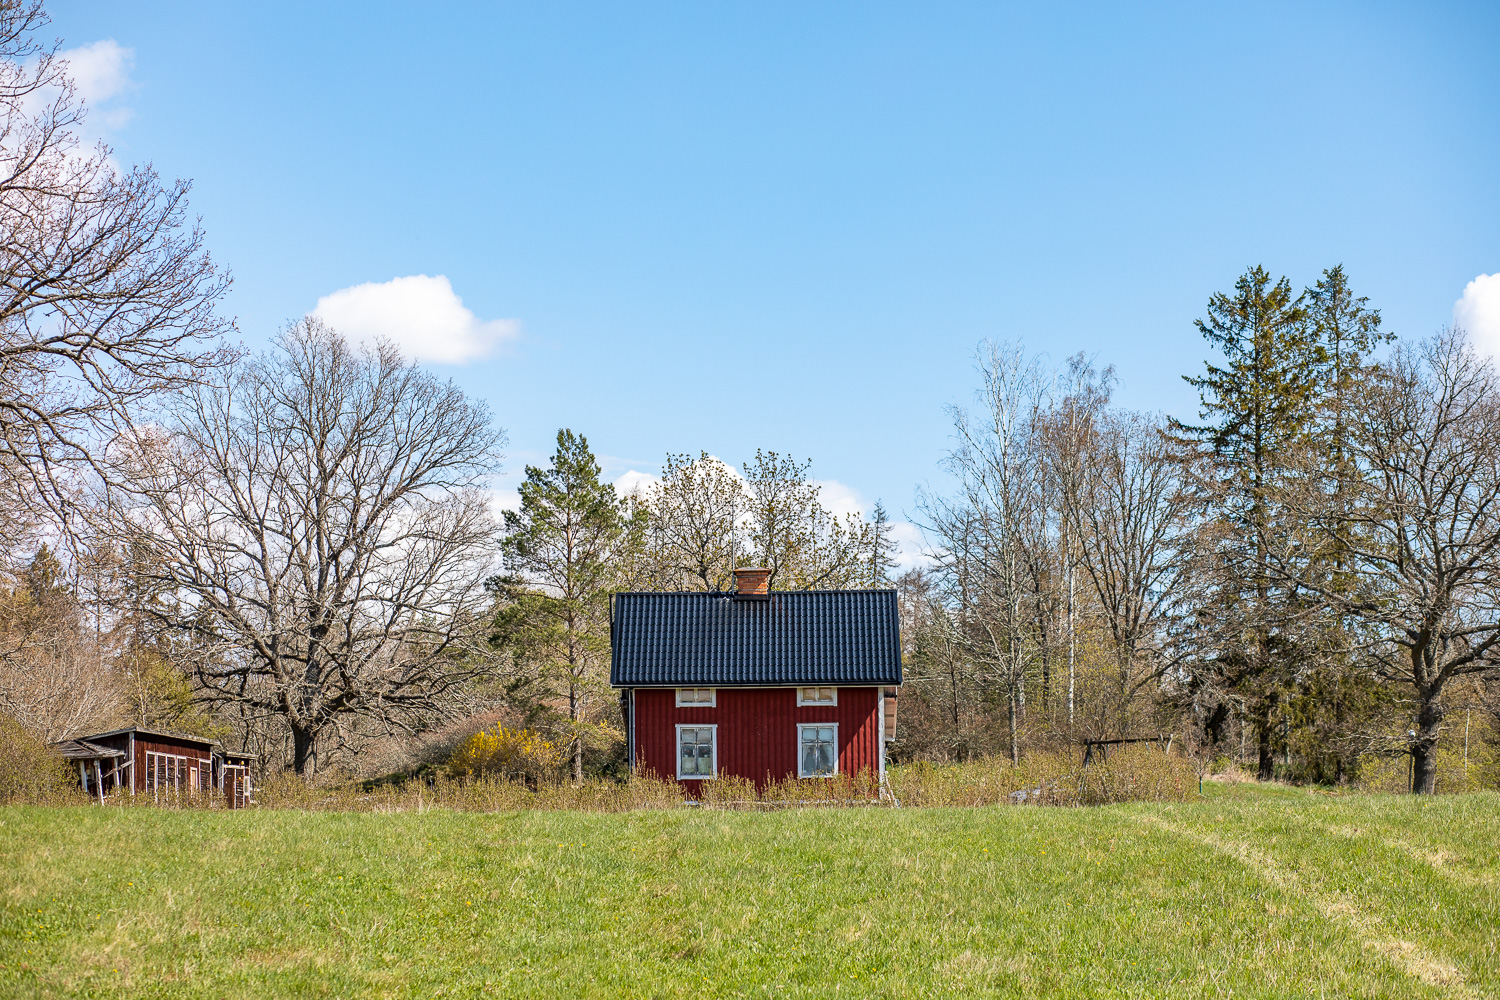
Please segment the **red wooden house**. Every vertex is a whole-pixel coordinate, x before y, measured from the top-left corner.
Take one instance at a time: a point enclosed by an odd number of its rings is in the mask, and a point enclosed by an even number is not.
[[[766,569],[739,569],[734,592],[617,593],[612,612],[611,684],[620,691],[632,766],[689,784],[726,774],[764,783],[791,777],[811,779],[864,772],[884,776],[886,742],[894,737],[896,694],[902,679],[896,593],[892,590],[771,592]]]
[[[214,796],[222,796],[230,808],[249,805],[252,793],[250,771],[255,755],[225,750],[216,740],[133,727],[62,741],[53,745],[77,769],[83,791],[99,797],[116,790],[127,790],[130,795],[148,795],[158,800],[180,802],[207,801]]]

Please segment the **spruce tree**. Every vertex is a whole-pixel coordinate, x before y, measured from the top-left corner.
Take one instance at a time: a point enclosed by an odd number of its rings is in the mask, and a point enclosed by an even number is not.
[[[1209,455],[1215,478],[1209,485],[1221,532],[1217,605],[1210,620],[1222,630],[1213,668],[1242,701],[1257,732],[1258,772],[1263,780],[1272,777],[1272,719],[1290,678],[1289,659],[1296,657],[1295,642],[1274,627],[1279,616],[1271,582],[1264,569],[1266,547],[1279,528],[1273,521],[1273,491],[1286,468],[1283,459],[1310,439],[1315,431],[1325,353],[1309,320],[1307,296],[1294,294],[1287,278],[1274,280],[1262,266],[1253,267],[1237,280],[1233,294],[1216,293],[1209,301],[1206,318],[1195,321],[1198,331],[1224,356],[1222,365],[1205,362],[1205,374],[1184,378],[1200,392],[1200,426],[1177,424],[1178,432],[1199,442]]]
[[[1303,294],[1311,338],[1317,343],[1321,370],[1319,380],[1323,386],[1322,437],[1326,454],[1336,469],[1347,460],[1351,408],[1357,406],[1360,388],[1370,373],[1369,356],[1379,345],[1391,342],[1395,335],[1382,330],[1380,312],[1368,306],[1368,298],[1353,294],[1342,264],[1324,271],[1321,279]]]
[[[892,524],[882,502],[877,501],[874,506],[870,523],[869,586],[873,588],[890,587],[892,580],[892,572],[896,565],[897,544],[892,536],[893,529]]]
[[[1380,312],[1369,307],[1368,299],[1354,294],[1341,264],[1324,271],[1318,283],[1304,292],[1310,331],[1320,350],[1321,407],[1317,415],[1318,427],[1308,466],[1321,470],[1320,481],[1339,516],[1350,512],[1349,483],[1355,478],[1351,428],[1358,424],[1358,411],[1373,374],[1370,354],[1395,336],[1382,330]],[[1355,760],[1339,749],[1336,737],[1345,736],[1353,718],[1369,717],[1380,698],[1379,682],[1361,663],[1356,651],[1362,641],[1355,635],[1365,627],[1355,616],[1328,611],[1312,638],[1321,664],[1318,676],[1308,678],[1298,693],[1294,712],[1305,732],[1307,773],[1316,780],[1343,781]],[[1335,536],[1308,538],[1308,551],[1315,553],[1306,569],[1311,576],[1320,577],[1334,594],[1347,595],[1355,583],[1347,544]]]

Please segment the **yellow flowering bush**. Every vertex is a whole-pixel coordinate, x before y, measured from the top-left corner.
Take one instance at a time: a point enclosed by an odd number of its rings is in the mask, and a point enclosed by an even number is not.
[[[521,778],[533,782],[555,778],[562,762],[562,750],[531,729],[508,729],[497,723],[493,728],[482,729],[461,743],[449,761],[447,767],[449,775],[456,778],[475,777]]]

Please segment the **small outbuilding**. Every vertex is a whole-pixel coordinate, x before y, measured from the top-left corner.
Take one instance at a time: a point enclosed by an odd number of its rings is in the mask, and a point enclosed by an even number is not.
[[[614,595],[611,626],[611,683],[620,693],[632,766],[691,785],[706,779],[734,774],[764,786],[769,780],[826,778],[841,774],[884,776],[886,743],[895,737],[896,696],[902,680],[897,596],[893,590],[770,591],[767,569],[738,569],[733,592],[629,592]]]
[[[255,755],[225,750],[218,741],[194,736],[133,727],[56,742],[52,747],[78,769],[80,784],[86,793],[100,798],[116,790],[127,790],[132,795],[150,795],[159,800],[188,801],[222,795],[229,808],[248,806],[252,793],[250,772]]]

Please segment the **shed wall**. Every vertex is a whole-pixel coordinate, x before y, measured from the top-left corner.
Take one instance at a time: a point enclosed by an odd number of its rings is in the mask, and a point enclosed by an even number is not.
[[[777,780],[797,775],[798,724],[834,723],[838,725],[838,769],[841,775],[880,770],[880,689],[873,687],[839,688],[837,706],[796,706],[796,688],[718,688],[715,707],[676,707],[675,689],[636,689],[635,694],[636,766],[670,779],[676,775],[676,725],[717,725],[718,773],[745,777],[763,786],[769,776]],[[698,781],[681,782],[691,789]]]
[[[132,769],[135,789],[138,794],[146,792],[147,762],[146,753],[162,753],[185,757],[197,762],[195,766],[210,773],[212,752],[210,747],[185,741],[176,741],[154,736],[147,736],[137,733],[135,739],[135,765]]]

